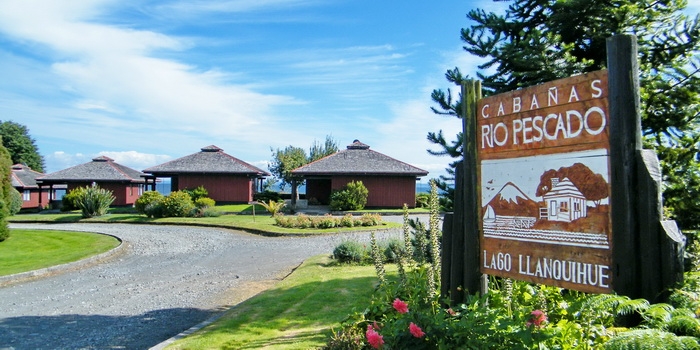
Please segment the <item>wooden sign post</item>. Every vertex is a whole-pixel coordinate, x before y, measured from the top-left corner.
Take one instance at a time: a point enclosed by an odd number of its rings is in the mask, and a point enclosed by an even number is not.
[[[655,153],[641,150],[641,125],[635,37],[622,35],[608,39],[608,69],[575,76],[481,99],[475,91],[479,83],[469,82],[463,83],[464,109],[464,161],[457,173],[454,217],[450,217],[445,228],[449,242],[451,278],[442,293],[451,292],[453,301],[461,301],[460,286],[471,292],[478,291],[480,274],[488,274],[594,293],[615,292],[633,297],[656,298],[668,287],[682,278],[682,239],[674,223],[664,222],[662,216],[660,173]]]

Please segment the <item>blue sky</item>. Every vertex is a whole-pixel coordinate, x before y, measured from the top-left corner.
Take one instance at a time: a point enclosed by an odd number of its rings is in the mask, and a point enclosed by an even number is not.
[[[46,160],[46,172],[55,172],[105,154],[122,164],[139,170],[199,151],[203,146],[216,145],[231,155],[266,170],[272,150],[290,145],[307,149],[315,140],[322,141],[330,134],[342,149],[356,139],[370,145],[372,149],[429,171],[428,179],[442,174],[450,159],[428,155],[427,132],[443,130],[450,139],[462,128],[458,119],[436,116],[431,111],[430,91],[450,87],[444,78],[445,70],[458,66],[465,73],[473,75],[480,60],[465,53],[459,38],[460,29],[469,25],[464,14],[476,7],[497,11],[508,3],[487,0],[469,1],[445,0],[438,1],[296,0],[154,0],[134,1],[112,0],[2,0],[0,10],[0,120],[11,120],[27,126]],[[691,0],[696,14],[700,0]]]

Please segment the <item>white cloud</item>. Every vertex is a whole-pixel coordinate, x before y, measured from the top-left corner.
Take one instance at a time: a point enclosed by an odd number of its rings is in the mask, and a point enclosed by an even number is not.
[[[124,151],[120,152],[110,151],[102,151],[97,154],[106,156],[112,159],[117,163],[134,169],[140,171],[144,169],[164,163],[172,159],[172,157],[168,155],[163,155],[143,153],[135,151]]]
[[[92,158],[81,153],[69,154],[62,151],[57,151],[46,156],[45,155],[46,167],[45,172],[51,173],[71,167],[80,164],[84,163],[91,160]]]
[[[256,126],[272,123],[275,107],[298,103],[293,97],[265,94],[252,90],[243,84],[235,85],[230,83],[231,75],[205,67],[199,67],[170,59],[158,58],[158,54],[187,49],[193,44],[189,41],[146,30],[137,30],[97,23],[93,18],[99,18],[101,9],[108,5],[107,1],[76,2],[68,1],[42,7],[45,3],[17,1],[0,3],[0,30],[23,43],[39,44],[53,51],[52,73],[61,81],[62,90],[66,97],[77,96],[74,106],[96,112],[103,112],[99,117],[83,120],[83,127],[99,129],[112,128],[115,133],[132,130],[143,125],[164,124],[177,133],[184,134],[197,130],[207,130],[212,137],[225,137],[251,140],[263,135],[250,132]]]

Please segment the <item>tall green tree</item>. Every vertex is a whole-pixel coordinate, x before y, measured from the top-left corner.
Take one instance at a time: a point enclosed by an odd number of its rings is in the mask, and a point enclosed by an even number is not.
[[[336,140],[328,135],[323,144],[315,140],[310,147],[308,156],[303,148],[297,147],[291,145],[284,148],[275,150],[271,148],[273,160],[268,167],[273,175],[280,180],[280,186],[283,190],[287,185],[292,185],[293,180],[297,180],[297,186],[301,186],[303,183],[300,178],[295,178],[290,172],[299,167],[329,155],[336,153],[339,148]]]
[[[287,185],[291,186],[294,180],[301,180],[292,175],[291,171],[299,167],[308,163],[306,152],[303,148],[297,147],[291,145],[282,149],[272,150],[272,155],[273,159],[268,168],[273,175],[280,180],[280,186],[283,190]],[[300,181],[296,185],[301,185]]]
[[[465,52],[487,59],[476,75],[481,81],[485,96],[504,92],[606,67],[606,38],[618,34],[635,34],[638,39],[643,133],[646,147],[656,150],[661,162],[665,182],[664,197],[671,216],[684,228],[700,227],[700,163],[698,159],[700,146],[700,14],[691,18],[683,14],[688,2],[682,0],[512,0],[504,14],[498,14],[479,9],[470,10],[466,16],[473,24],[460,32]],[[448,90],[434,90],[430,97],[438,105],[432,109],[436,114],[461,118],[461,96]],[[461,135],[454,141],[447,141],[441,131],[428,133],[428,139],[440,149],[429,152],[459,159],[462,153]],[[462,74],[458,67],[447,71],[445,75],[448,81],[457,85],[469,77]]]
[[[11,155],[11,160],[12,164],[25,164],[34,170],[40,172],[44,172],[45,165],[45,161],[39,152],[35,141],[30,135],[27,127],[12,121],[5,121],[0,123],[0,136],[2,136],[4,145]]]
[[[11,235],[7,221],[7,217],[11,214],[9,212],[12,193],[10,192],[14,190],[11,183],[11,168],[12,164],[9,151],[3,146],[3,140],[0,136],[0,242],[4,241]]]
[[[339,151],[338,142],[329,135],[327,135],[323,144],[315,140],[310,148],[309,153],[309,163],[314,161],[335,153]]]

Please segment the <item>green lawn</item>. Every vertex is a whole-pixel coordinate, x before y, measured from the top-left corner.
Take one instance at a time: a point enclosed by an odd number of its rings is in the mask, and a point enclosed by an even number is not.
[[[365,306],[363,302],[369,301],[377,282],[374,266],[338,266],[328,265],[331,260],[326,256],[317,256],[307,260],[289,276],[270,289],[234,307],[216,322],[193,334],[170,345],[168,349],[307,349],[322,347],[326,342],[332,327],[337,327],[353,310],[361,311]],[[394,268],[387,266],[388,272],[394,272]]]
[[[94,233],[45,230],[34,230],[12,229],[9,238],[0,244],[0,276],[7,275],[34,270],[75,261],[105,252],[119,245],[119,241],[113,237]]]

